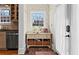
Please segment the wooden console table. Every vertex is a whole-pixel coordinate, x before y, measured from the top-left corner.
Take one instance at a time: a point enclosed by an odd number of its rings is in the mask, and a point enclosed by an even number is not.
[[[43,46],[51,48],[52,40],[52,34],[50,33],[27,33],[27,37],[26,42],[27,48],[32,47],[40,47],[38,46],[43,47],[45,47]]]

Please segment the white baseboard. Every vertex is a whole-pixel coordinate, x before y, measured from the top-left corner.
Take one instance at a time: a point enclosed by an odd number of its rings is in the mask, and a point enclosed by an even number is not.
[[[23,54],[24,56],[26,49],[20,49],[17,51],[19,52],[17,53],[22,55]]]
[[[58,55],[62,55],[58,52],[58,50],[53,47],[52,50],[55,51]]]

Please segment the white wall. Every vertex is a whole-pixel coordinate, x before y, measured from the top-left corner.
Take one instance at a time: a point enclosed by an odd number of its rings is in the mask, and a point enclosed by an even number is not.
[[[44,27],[50,28],[49,27],[49,6],[46,4],[25,4],[24,7],[24,18],[26,21],[26,26],[25,24],[26,30],[26,32],[28,32],[32,31],[32,23],[31,16],[31,12],[38,11],[44,11],[45,12],[45,16]],[[26,17],[26,15],[27,15],[27,16]]]
[[[49,24],[50,28],[49,26],[50,30],[51,33],[54,34],[54,32],[53,28],[54,30],[53,25],[53,21],[55,9],[56,7],[52,4],[50,5],[49,6]],[[53,36],[55,35],[53,35],[51,36],[53,37],[52,39],[52,43],[53,41],[52,45],[52,49],[55,50],[57,50],[55,48],[55,44],[54,39],[55,39]]]
[[[60,54],[65,54],[65,40],[64,42],[65,36],[65,5],[53,6],[55,5],[50,5],[50,7],[47,6],[49,5],[45,5],[41,7],[44,8],[45,7],[44,11],[46,8],[47,10],[47,15],[51,17],[48,18],[47,16],[47,20],[50,21],[46,24],[48,24],[48,26],[53,34],[54,41],[55,47],[52,47]],[[29,17],[28,12],[29,14],[28,9],[29,11],[28,7],[27,9],[28,5],[20,5],[19,8],[19,13],[20,11],[19,18],[19,48],[18,53],[20,54],[24,54],[25,50],[26,50],[25,37],[26,32],[30,29],[28,29],[29,27],[28,23],[29,24],[31,24],[27,21],[29,21],[28,15]],[[31,6],[30,4],[29,6]],[[37,9],[39,9],[38,7]],[[50,24],[50,28],[49,26]]]
[[[65,54],[65,5],[53,5],[55,6],[51,5],[50,6],[50,10],[51,8],[50,13],[50,25],[51,31],[53,34],[53,40],[54,38],[53,42],[54,41],[55,48],[58,53],[62,55]]]
[[[71,50],[70,50],[72,55],[79,55],[79,5],[72,5],[72,9],[71,22]]]
[[[33,11],[44,11],[46,13],[45,16],[45,24],[44,22],[45,26],[45,27],[49,28],[49,20],[48,15],[49,17],[48,12],[49,12],[48,9],[48,5],[40,5],[42,4],[38,5],[40,4],[36,5],[28,5],[24,4],[26,5],[22,4],[24,5],[20,4],[19,7],[19,47],[18,54],[24,54],[26,49],[26,45],[25,41],[26,39],[25,38],[26,32],[28,32],[32,30],[32,26],[31,28],[32,24],[32,22],[30,18],[30,12]]]
[[[24,28],[25,30],[24,23],[25,25],[24,15],[24,11],[23,13],[24,9],[24,5],[20,4],[19,7],[19,41],[18,46],[19,44],[18,54],[24,54],[26,49],[25,40],[25,31]]]

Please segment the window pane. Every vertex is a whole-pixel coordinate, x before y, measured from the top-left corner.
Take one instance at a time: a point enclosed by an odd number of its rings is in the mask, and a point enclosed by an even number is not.
[[[44,24],[43,25],[44,21],[44,12],[39,11],[37,12],[32,12],[32,21],[33,21],[32,25],[35,26],[43,26]]]
[[[11,21],[10,16],[10,9],[0,9],[0,23],[10,23],[10,19]]]

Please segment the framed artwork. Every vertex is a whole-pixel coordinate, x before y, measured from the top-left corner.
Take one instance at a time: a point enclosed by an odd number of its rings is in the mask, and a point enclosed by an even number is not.
[[[32,25],[33,26],[44,26],[44,16],[45,18],[44,13],[43,11],[34,11],[32,12],[31,13]]]

